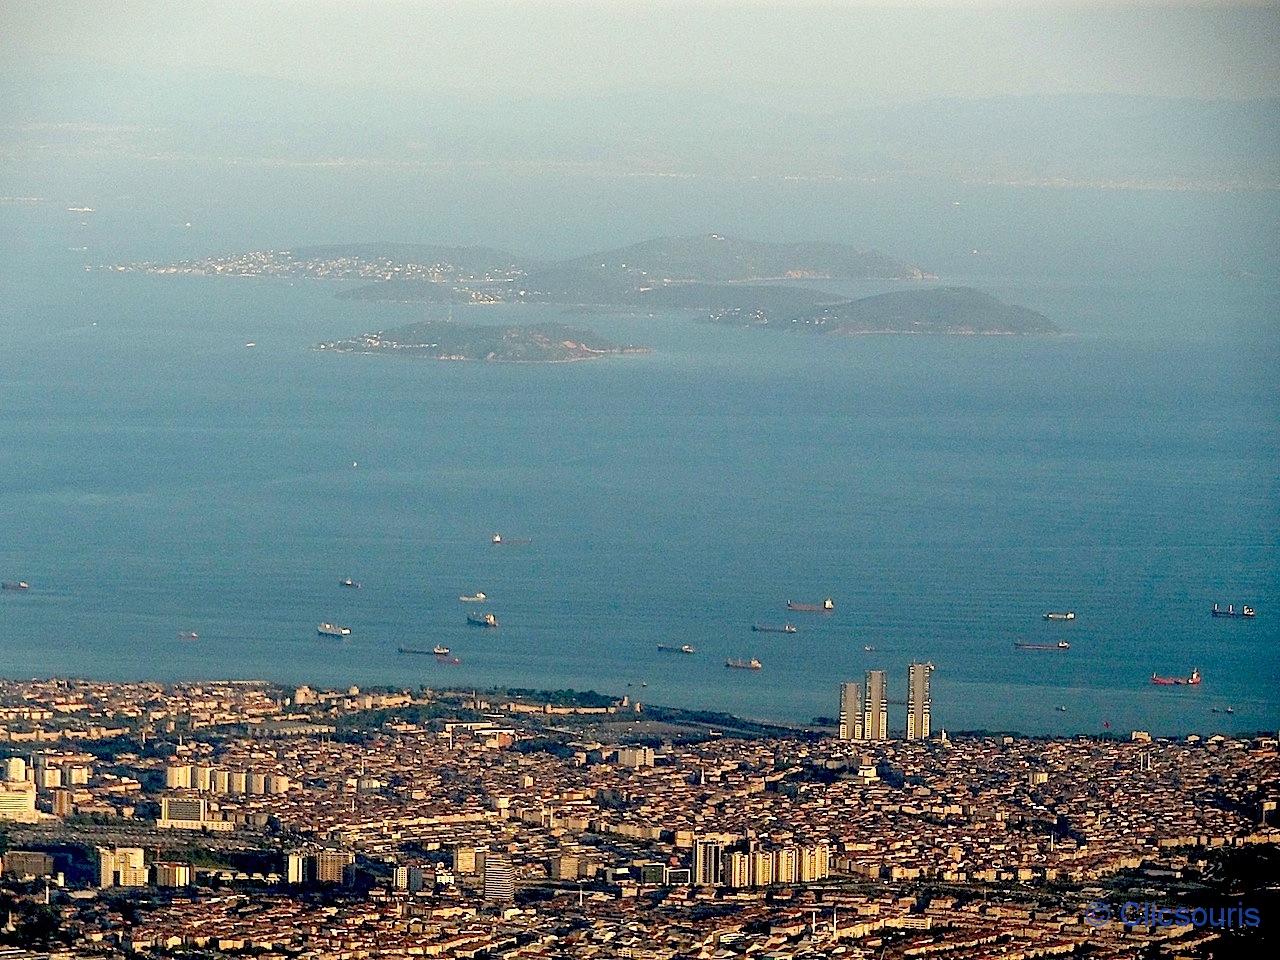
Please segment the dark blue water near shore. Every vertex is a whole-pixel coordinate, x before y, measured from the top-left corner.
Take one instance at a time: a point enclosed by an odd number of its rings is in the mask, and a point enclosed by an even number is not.
[[[1061,279],[1018,282],[988,275],[974,285],[1047,313],[1068,331],[1060,338],[815,338],[707,327],[684,317],[568,318],[656,351],[646,356],[548,367],[421,363],[313,352],[312,343],[421,316],[421,309],[337,302],[333,285],[84,272],[76,254],[40,259],[10,250],[0,295],[5,344],[0,352],[0,576],[31,581],[31,590],[0,595],[0,676],[259,677],[287,682],[592,688],[641,700],[797,722],[836,711],[837,685],[875,667],[890,671],[890,697],[904,700],[907,663],[934,662],[934,726],[1069,733],[1144,728],[1163,733],[1270,728],[1280,723],[1280,624],[1276,286],[1250,279]],[[501,629],[469,629],[458,594],[487,592]],[[1206,678],[1200,687],[1155,688],[1151,674],[1184,675],[1197,666]],[[1213,602],[1257,606],[1255,621],[1211,619]],[[396,652],[439,642],[452,648],[457,666]],[[786,613],[786,600],[836,599],[834,614]],[[315,636],[321,619],[353,627],[345,642]],[[752,633],[751,622],[796,622],[796,635]],[[1013,643],[1062,640],[1070,651],[1016,651]],[[726,657],[762,659],[760,672],[725,670]],[[695,645],[695,656],[658,652],[657,643]],[[1075,610],[1073,623],[1044,622],[1045,610]],[[494,531],[530,544],[492,547]]]

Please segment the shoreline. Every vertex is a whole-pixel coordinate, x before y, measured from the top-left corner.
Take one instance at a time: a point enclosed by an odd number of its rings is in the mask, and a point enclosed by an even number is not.
[[[260,687],[288,694],[292,691],[313,689],[334,696],[357,688],[363,696],[408,695],[413,703],[485,703],[483,709],[517,708],[509,711],[513,716],[553,718],[604,734],[617,727],[610,742],[620,743],[655,739],[655,729],[684,734],[677,739],[687,742],[727,739],[799,738],[813,740],[837,740],[838,724],[830,716],[831,723],[800,723],[749,717],[723,711],[648,703],[632,706],[628,695],[618,696],[591,691],[534,690],[515,686],[461,689],[417,685],[423,700],[413,700],[413,685],[376,683],[365,686],[342,684],[336,686],[289,683],[265,679],[199,677],[170,680],[106,680],[83,676],[57,675],[18,678],[0,675],[0,702],[9,688],[33,685],[86,685],[106,688],[161,687],[170,692],[188,686],[234,687],[244,690]],[[1274,735],[1274,729],[1220,729],[1163,734],[1137,728],[1096,732],[1028,733],[1012,729],[971,728],[941,729],[919,742],[968,741],[1006,738],[1018,742],[1063,742],[1074,741],[1113,742],[1202,742],[1216,739],[1249,739]],[[872,748],[878,745],[909,742],[903,730],[891,729],[885,739],[840,741]],[[10,732],[0,728],[0,742],[19,742],[6,735]],[[345,716],[359,716],[362,711],[355,709]]]

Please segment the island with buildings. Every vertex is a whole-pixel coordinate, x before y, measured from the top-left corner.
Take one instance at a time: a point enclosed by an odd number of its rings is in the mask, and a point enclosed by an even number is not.
[[[602,340],[594,333],[560,324],[529,324],[504,326],[457,322],[450,320],[426,320],[385,331],[321,343],[317,349],[340,353],[381,354],[420,359],[522,363],[548,363],[595,359],[612,355],[646,353],[648,348],[634,345],[620,346]]]
[[[884,672],[839,687],[840,729],[793,729],[647,705],[595,693],[286,687],[266,682],[113,683],[63,679],[0,681],[0,898],[6,910],[0,946],[43,957],[174,957],[713,958],[1167,956],[1249,955],[1275,919],[1280,764],[1274,734],[1036,738],[980,733],[953,735],[929,729],[929,664],[909,666],[906,731],[890,730]]]
[[[582,312],[621,311],[641,315],[675,311],[696,314],[714,323],[835,334],[968,334],[1045,335],[1060,332],[1047,317],[970,288],[935,286],[937,278],[920,267],[878,252],[835,243],[764,243],[712,235],[657,239],[562,261],[531,261],[493,248],[392,244],[367,244],[246,253],[168,263],[134,263],[113,268],[151,273],[228,277],[262,276],[348,281],[337,297],[351,300],[442,305],[449,308],[489,304],[540,304],[561,306]],[[546,352],[537,342],[597,343],[600,338],[589,331],[520,333],[519,328],[460,324],[451,329],[433,321],[413,345],[426,347],[440,336],[459,341],[480,336],[487,344],[442,353],[473,359],[486,356],[524,360],[580,359],[620,352],[612,347],[566,356],[558,347]],[[872,296],[849,297],[830,288],[856,281],[903,282],[913,287]],[[344,350],[363,340],[366,353],[387,347],[387,336],[379,334],[338,341]],[[398,335],[397,349],[404,349],[410,342]]]

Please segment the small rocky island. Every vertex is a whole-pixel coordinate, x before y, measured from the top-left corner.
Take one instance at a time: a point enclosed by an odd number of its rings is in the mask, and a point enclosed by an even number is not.
[[[627,353],[646,353],[646,347],[619,346],[605,342],[591,332],[560,324],[505,326],[461,323],[450,320],[427,320],[393,329],[319,344],[317,349],[351,353],[384,354],[419,359],[463,361],[473,360],[513,363],[542,363],[569,362]]]
[[[964,287],[939,287],[899,291],[858,299],[813,303],[800,312],[771,310],[761,307],[750,309],[738,306],[721,309],[712,314],[710,322],[736,326],[752,326],[833,334],[1034,335],[1057,334],[1060,330],[1043,315],[1027,308],[1007,304],[978,290]]]

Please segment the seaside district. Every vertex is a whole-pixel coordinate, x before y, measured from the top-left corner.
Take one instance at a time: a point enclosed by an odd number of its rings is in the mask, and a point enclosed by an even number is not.
[[[843,717],[844,732],[770,727],[720,715],[659,709],[589,693],[285,687],[264,682],[114,683],[54,679],[0,682],[0,844],[7,923],[0,930],[0,955],[7,957],[153,956],[575,958],[1049,957],[1203,957],[1245,945],[1274,921],[1274,893],[1248,879],[1276,875],[1280,768],[1275,735],[1151,737],[1142,732],[1056,739],[932,732],[918,722],[911,740]],[[840,707],[868,704],[872,691],[843,686]]]

